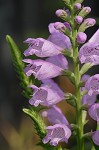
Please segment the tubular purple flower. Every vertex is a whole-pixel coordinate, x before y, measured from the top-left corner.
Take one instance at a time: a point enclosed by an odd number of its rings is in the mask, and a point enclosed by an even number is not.
[[[69,50],[70,50],[72,46],[71,45],[70,39],[65,35],[62,33],[53,33],[49,36],[48,40],[60,47],[61,47],[62,50],[66,50],[64,49]]]
[[[27,56],[35,54],[36,56],[41,57],[46,57],[60,54],[63,49],[57,45],[56,45],[53,43],[49,41],[42,38],[32,39],[33,38],[29,38],[24,42],[29,44],[29,48],[28,49],[24,51],[24,55]]]
[[[88,91],[88,95],[93,96],[91,95],[98,94],[99,94],[99,74],[97,74],[93,76],[88,79],[85,85],[85,87]]]
[[[92,139],[95,144],[99,146],[99,130],[96,131],[91,134]]]
[[[60,110],[57,106],[53,105],[55,106],[51,106],[53,107],[47,110],[42,112],[42,116],[44,117],[48,117],[49,122],[53,125],[56,124],[64,124],[68,126],[69,127],[70,127],[69,123],[66,118],[63,114],[61,110],[61,108]]]
[[[85,33],[81,32],[80,31],[77,35],[77,41],[79,44],[83,44],[86,40],[87,39],[87,35]]]
[[[84,19],[80,16],[76,16],[75,18],[75,22],[79,24],[81,24],[83,20]]]
[[[65,10],[61,9],[59,9],[55,12],[56,16],[61,17],[66,17],[68,15]]]
[[[62,124],[54,124],[56,125],[46,127],[46,128],[48,131],[48,132],[44,139],[43,140],[44,145],[45,144],[49,142],[50,142],[50,145],[57,146],[59,142],[64,142],[68,143],[68,140],[71,135],[71,131],[66,125]]]
[[[81,4],[80,3],[76,3],[74,6],[74,7],[76,10],[80,10],[81,8]]]
[[[99,35],[99,28],[89,41],[80,48],[79,53],[79,58],[81,63],[85,63],[90,62],[94,64],[92,65],[96,65],[99,64],[99,37],[98,39]]]
[[[53,80],[49,79],[48,80],[44,80],[44,83],[42,84],[41,85],[39,88],[33,85],[29,86],[34,90],[32,97],[29,101],[30,104],[35,106],[35,107],[39,105],[40,104],[44,106],[51,106],[63,100],[64,98],[64,94],[63,92]]]
[[[29,64],[30,65],[26,65],[28,66],[24,69],[24,71],[27,76],[31,76],[32,73],[35,77],[36,78],[39,80],[41,80],[49,78],[53,78],[57,76],[61,75],[64,69],[49,62],[42,60],[39,59],[35,60],[28,59],[24,59],[23,62],[25,62]]]
[[[88,112],[91,118],[99,123],[99,103],[97,103],[93,104],[90,108],[89,106]]]

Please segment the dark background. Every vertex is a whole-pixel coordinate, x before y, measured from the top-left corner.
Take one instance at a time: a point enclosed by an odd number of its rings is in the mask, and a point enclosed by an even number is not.
[[[11,55],[10,50],[7,44],[5,37],[8,34],[12,36],[12,37],[16,42],[20,49],[20,50],[24,51],[26,48],[24,43],[22,42],[28,37],[47,37],[49,33],[48,32],[48,27],[47,27],[50,22],[60,21],[60,19],[56,17],[54,12],[59,8],[63,8],[63,3],[59,0],[0,0],[0,150],[16,150],[19,148],[13,148],[6,137],[6,133],[8,136],[8,138],[11,138],[11,135],[9,135],[8,130],[13,128],[17,131],[20,127],[20,122],[22,122],[23,115],[22,110],[23,107],[28,105],[28,103],[24,97],[22,95],[22,90],[19,85],[19,81],[16,76],[16,73],[12,65]],[[85,0],[84,4],[85,6],[89,6],[92,8],[92,12],[90,14],[91,17],[99,17],[99,6],[98,2],[99,0]],[[98,23],[96,26],[91,28],[87,30],[88,38],[90,38],[94,32],[98,29]],[[98,67],[97,67],[90,72],[91,74],[95,73],[99,73]],[[28,150],[32,149],[28,147],[27,150]],[[5,132],[2,131],[4,130]]]

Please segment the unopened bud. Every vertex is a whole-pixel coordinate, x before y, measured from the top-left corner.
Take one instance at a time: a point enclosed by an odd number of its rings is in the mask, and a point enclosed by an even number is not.
[[[67,12],[65,10],[59,9],[54,13],[59,17],[66,17],[67,16]]]
[[[80,10],[81,8],[81,4],[80,3],[76,3],[74,6],[74,7],[76,10]]]
[[[68,22],[64,22],[64,24],[68,30],[69,28],[70,32],[72,29],[69,23]]]
[[[63,32],[66,30],[66,26],[62,23],[60,22],[56,22],[54,25],[55,29]]]
[[[85,43],[86,39],[87,39],[87,35],[85,33],[81,32],[80,31],[77,35],[77,43],[81,44]]]
[[[79,32],[83,32],[88,28],[94,26],[96,24],[96,20],[92,18],[88,18],[87,20],[86,18],[79,28]]]
[[[80,16],[76,16],[75,18],[75,22],[79,24],[81,24],[83,20],[84,19]]]
[[[91,8],[89,7],[83,7],[83,8],[79,13],[78,15],[83,17],[83,18],[88,15],[91,11]]]

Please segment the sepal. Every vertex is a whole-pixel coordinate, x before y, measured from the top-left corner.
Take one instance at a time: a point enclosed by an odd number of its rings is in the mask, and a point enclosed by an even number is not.
[[[88,62],[90,63],[85,63],[82,67],[80,71],[80,75],[82,75],[86,73],[93,65],[93,63],[92,63]]]
[[[71,106],[76,107],[76,98],[73,94],[69,93],[66,93],[64,97],[67,103],[69,103]]]
[[[64,70],[63,73],[63,75],[68,77],[73,84],[75,84],[75,77],[74,73],[68,70]]]

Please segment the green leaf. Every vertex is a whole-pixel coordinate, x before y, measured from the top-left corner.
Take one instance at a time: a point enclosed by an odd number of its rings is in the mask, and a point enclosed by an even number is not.
[[[37,112],[33,110],[23,108],[23,112],[30,116],[34,122],[35,127],[37,131],[37,132],[41,139],[45,137],[44,136],[46,135],[46,129],[45,131],[46,127],[43,120],[42,119],[38,112]]]
[[[11,50],[12,57],[14,68],[15,66],[15,70],[17,73],[17,75],[20,80],[20,84],[24,90],[24,92],[23,92],[25,97],[29,98],[31,96],[29,96],[31,93],[31,89],[27,87],[32,84],[32,80],[31,80],[24,74],[24,70],[23,72],[25,66],[23,62],[22,61],[23,58],[21,52],[16,44],[12,38],[8,35],[7,34],[6,39],[7,41]]]

